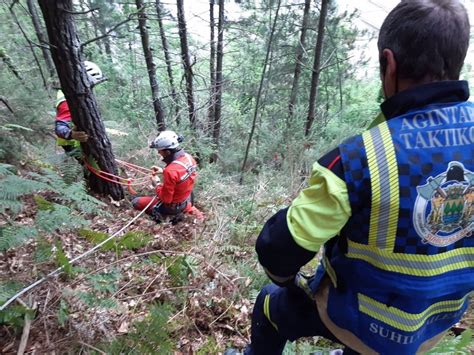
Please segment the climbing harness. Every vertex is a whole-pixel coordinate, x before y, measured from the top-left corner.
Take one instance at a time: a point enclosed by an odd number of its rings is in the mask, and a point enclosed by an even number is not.
[[[186,153],[185,156],[187,160],[187,163],[177,160],[172,161],[171,164],[175,163],[181,166],[186,169],[186,173],[182,176],[181,177],[179,183],[181,183],[187,180],[196,170],[196,165],[194,164],[193,163],[191,158],[189,154]]]

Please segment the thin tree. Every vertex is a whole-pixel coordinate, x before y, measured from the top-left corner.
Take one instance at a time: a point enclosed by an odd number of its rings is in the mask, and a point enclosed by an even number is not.
[[[296,102],[298,90],[299,81],[301,73],[303,57],[304,56],[306,36],[308,26],[309,14],[311,0],[305,0],[305,4],[304,8],[302,24],[300,36],[296,52],[295,66],[293,80],[290,97],[289,106],[289,113],[288,126],[290,125],[294,114],[294,110]]]
[[[145,59],[152,95],[155,118],[159,131],[163,131],[165,128],[164,114],[160,97],[158,83],[156,77],[156,70],[155,65],[153,61],[153,56],[151,47],[150,47],[148,31],[146,25],[146,17],[145,8],[144,4],[142,0],[135,0],[136,5],[138,10],[138,19],[139,27],[141,38]]]
[[[219,145],[220,130],[221,124],[222,100],[223,76],[222,72],[223,70],[223,45],[224,23],[224,0],[219,0],[219,11],[218,30],[217,53],[216,69],[215,82],[215,95],[214,116],[212,128],[212,134],[214,147],[215,151],[211,157],[211,162],[217,161],[217,153]]]
[[[26,32],[20,22],[14,11],[13,6],[14,6],[16,2],[14,2],[10,5],[9,9],[13,19],[16,24],[20,30],[20,31],[27,42],[35,62],[38,68],[38,72],[39,72],[42,79],[44,88],[47,90],[48,88],[48,84],[39,60],[37,56],[34,48],[33,43],[29,38]]]
[[[94,160],[102,171],[113,174],[117,174],[117,169],[110,141],[107,136],[104,125],[101,119],[97,103],[85,70],[80,49],[80,43],[76,29],[72,0],[39,0],[48,34],[52,57],[56,67],[61,86],[70,108],[73,123],[78,130],[85,131],[89,137],[87,143],[81,145],[85,156]],[[90,174],[88,180],[89,187],[95,192],[107,194],[117,200],[124,198],[123,190],[120,185],[100,179],[95,174]]]
[[[45,36],[42,29],[40,19],[35,5],[32,0],[27,0],[27,4],[29,12],[30,12],[31,18],[35,31],[38,40],[41,45],[41,49],[44,60],[50,77],[55,77],[55,71],[54,64],[52,60],[47,41],[45,40]]]
[[[177,0],[178,28],[180,40],[181,54],[184,69],[186,84],[186,93],[188,109],[188,114],[191,127],[194,129],[196,128],[196,115],[194,99],[193,80],[193,75],[192,68],[190,60],[189,52],[187,40],[187,33],[185,17],[183,4],[183,0]]]
[[[210,7],[209,8],[210,32],[210,94],[208,112],[208,123],[209,129],[212,133],[213,127],[215,103],[215,80],[216,72],[215,74],[216,60],[216,52],[215,29],[214,6],[214,0],[210,0],[209,3]],[[211,156],[211,161],[213,160]]]
[[[328,6],[329,0],[321,0],[321,7],[319,19],[318,24],[318,31],[316,44],[314,58],[310,91],[309,104],[308,114],[305,127],[305,136],[309,135],[315,116],[315,110],[318,87],[319,81],[320,69],[320,65],[322,53],[324,36],[325,26],[326,16],[327,18]]]
[[[171,96],[173,101],[173,105],[175,109],[176,121],[177,125],[181,124],[180,123],[180,111],[178,103],[178,97],[176,91],[170,57],[168,42],[167,40],[163,23],[163,13],[162,6],[160,0],[156,0],[156,10],[158,18],[158,23],[160,32],[160,36],[163,49],[169,82],[171,92]]]
[[[275,31],[281,3],[281,0],[278,0],[277,7],[273,23],[271,29],[267,47],[266,55],[263,67],[259,86],[256,98],[256,102],[254,112],[252,125],[249,137],[241,170],[241,174],[240,176],[239,183],[242,184],[243,182],[244,173],[254,133],[258,116],[260,101],[262,93],[265,76],[266,70],[268,63]]]

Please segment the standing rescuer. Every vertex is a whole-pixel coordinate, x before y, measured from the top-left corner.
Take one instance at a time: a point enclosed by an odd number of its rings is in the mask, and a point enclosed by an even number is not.
[[[164,169],[152,167],[158,173],[162,173],[164,181],[156,186],[156,194],[158,198],[145,212],[152,216],[157,222],[161,222],[168,216],[172,217],[172,222],[178,222],[183,213],[188,213],[201,217],[201,213],[197,208],[193,206],[192,195],[194,185],[197,174],[197,167],[196,162],[192,156],[184,151],[179,145],[184,139],[172,131],[162,131],[154,140],[150,145],[150,148],[157,149],[159,154],[166,165]],[[148,205],[153,198],[152,196],[145,196],[133,199],[132,204],[135,209],[142,210]]]
[[[260,263],[274,283],[263,288],[256,300],[252,318],[251,344],[245,350],[245,354],[280,354],[288,340],[319,335],[346,345],[344,353],[381,354],[409,354],[422,353],[433,347],[450,328],[460,320],[468,305],[469,295],[474,289],[474,217],[472,205],[474,178],[474,104],[469,101],[468,83],[458,79],[468,49],[470,24],[465,8],[456,0],[409,0],[401,2],[389,13],[380,30],[378,42],[381,78],[385,100],[381,108],[386,120],[360,135],[349,138],[314,164],[308,188],[302,191],[289,208],[280,211],[267,221],[257,240],[256,249]],[[306,278],[298,270],[313,258],[323,244],[324,250],[321,263],[314,276]],[[238,353],[233,348],[225,354]]]

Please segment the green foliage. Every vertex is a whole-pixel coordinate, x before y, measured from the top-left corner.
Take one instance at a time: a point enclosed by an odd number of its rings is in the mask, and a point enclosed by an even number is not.
[[[95,244],[99,244],[105,241],[110,236],[106,233],[102,232],[83,229],[81,229],[78,234],[84,237],[91,242]],[[100,247],[104,250],[111,250],[115,248],[115,240],[111,240]]]
[[[69,309],[68,305],[65,300],[61,299],[57,315],[59,325],[62,327],[64,327],[68,319],[69,313]]]
[[[52,244],[47,241],[47,240],[43,238],[39,238],[36,248],[34,257],[35,261],[39,263],[44,262],[50,260],[53,254],[53,248]]]
[[[15,166],[8,164],[0,163],[0,177],[3,177],[8,175],[12,175],[14,174]]]
[[[471,351],[474,347],[474,343],[473,332],[471,329],[467,329],[462,333],[458,336],[447,335],[443,339],[438,345],[427,353],[433,355],[450,355],[448,354],[470,355]]]
[[[132,231],[124,234],[123,236],[112,239],[104,244],[101,248],[104,250],[114,250],[120,255],[123,250],[135,250],[143,247],[147,245],[152,238],[151,234],[141,231]],[[84,229],[79,230],[79,234],[95,244],[99,244],[106,240],[110,236],[107,234],[102,232],[98,232]]]
[[[82,215],[92,213],[107,215],[103,211],[104,203],[88,195],[83,182],[67,184],[56,172],[48,168],[43,168],[42,173],[30,173],[24,177],[13,175],[10,171],[10,166],[3,163],[0,167],[0,173],[3,177],[0,181],[0,213],[5,213],[15,216],[23,209],[22,196],[37,192],[33,197],[38,209],[34,221],[34,226],[11,222],[11,226],[0,227],[0,251],[20,246],[30,239],[42,235],[50,234],[57,231],[65,232],[90,224]],[[41,190],[45,195],[38,194]]]
[[[117,242],[117,246],[119,250],[134,250],[139,249],[145,246],[149,243],[152,238],[151,234],[141,231],[130,231],[123,235]]]
[[[122,275],[116,270],[114,271],[96,274],[90,275],[87,278],[90,283],[91,287],[96,291],[100,293],[106,293],[111,294],[116,292],[118,283]]]
[[[196,355],[200,355],[215,354],[219,353],[220,351],[221,350],[214,337],[209,337],[204,345],[200,347],[196,353]]]
[[[36,228],[31,226],[17,226],[13,227],[0,227],[0,251],[3,251],[20,246],[29,240],[38,236],[38,232]]]
[[[167,260],[167,272],[169,273],[172,285],[175,287],[179,287],[187,284],[189,279],[189,275],[195,273],[197,266],[197,262],[195,258],[190,256],[177,256],[173,257],[169,257]]]
[[[171,337],[171,329],[168,321],[173,309],[168,303],[151,305],[149,315],[143,320],[134,324],[134,330],[129,334],[117,338],[111,343],[103,346],[104,350],[110,354],[168,354],[173,352],[173,341]]]
[[[85,292],[81,291],[76,294],[77,297],[89,307],[96,307],[100,308],[109,309],[115,308],[117,307],[117,303],[115,299],[105,296],[99,296],[94,292]]]
[[[16,331],[20,331],[22,329],[24,322],[24,318],[26,314],[34,315],[34,311],[28,309],[20,305],[12,304],[4,310],[0,312],[0,325],[4,324],[13,327]],[[16,282],[8,282],[4,283],[0,283],[0,305],[4,304],[5,302],[23,288],[23,286]]]
[[[59,267],[62,267],[65,274],[69,277],[73,277],[74,275],[74,271],[73,267],[69,261],[68,257],[65,254],[62,248],[60,241],[59,240],[56,244],[56,261]]]
[[[47,188],[47,185],[41,182],[36,181],[17,176],[18,175],[8,175],[0,180],[0,212],[3,213],[8,211],[13,214],[19,213],[22,207],[22,203],[18,201],[20,197],[33,192]]]
[[[33,197],[38,207],[38,210],[43,211],[52,211],[55,209],[53,203],[52,203],[48,201],[43,197],[39,195],[34,195]]]

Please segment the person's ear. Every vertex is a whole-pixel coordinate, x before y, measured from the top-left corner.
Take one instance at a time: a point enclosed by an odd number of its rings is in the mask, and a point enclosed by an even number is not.
[[[384,49],[382,52],[381,68],[383,72],[381,73],[382,85],[385,98],[388,98],[392,96],[397,93],[398,89],[398,85],[397,84],[398,80],[397,75],[397,63],[393,51],[389,49]]]

